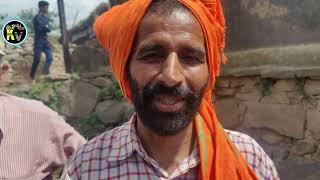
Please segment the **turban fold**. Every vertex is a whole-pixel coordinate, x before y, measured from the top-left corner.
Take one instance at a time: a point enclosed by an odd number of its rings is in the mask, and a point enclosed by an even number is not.
[[[230,140],[218,120],[212,102],[212,90],[214,86],[216,78],[219,74],[221,62],[225,62],[224,50],[225,44],[225,21],[220,0],[178,0],[193,13],[201,26],[205,39],[206,55],[209,74],[209,78],[205,92],[195,120],[197,136],[200,152],[200,168],[199,179],[206,180],[234,180],[238,179],[245,180],[258,179],[254,173],[235,146]],[[124,95],[131,101],[132,99],[132,94],[126,74],[126,67],[136,33],[143,18],[152,0],[131,0],[121,5],[115,7],[98,17],[94,24],[94,28],[97,38],[102,45],[109,52],[112,69]]]

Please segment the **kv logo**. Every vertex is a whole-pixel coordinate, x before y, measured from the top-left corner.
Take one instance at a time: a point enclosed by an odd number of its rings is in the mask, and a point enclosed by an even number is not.
[[[2,30],[3,37],[6,42],[12,45],[16,45],[20,44],[26,39],[27,35],[27,29],[26,27],[21,21],[17,20],[11,20],[5,24]]]

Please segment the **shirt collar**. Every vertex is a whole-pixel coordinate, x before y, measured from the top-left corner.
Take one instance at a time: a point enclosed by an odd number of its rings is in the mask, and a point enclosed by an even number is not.
[[[110,145],[111,149],[106,158],[108,162],[109,161],[120,161],[128,158],[134,153],[136,153],[147,162],[154,163],[156,163],[154,161],[148,154],[143,147],[141,142],[137,134],[135,125],[137,120],[137,114],[135,113],[131,118],[128,123],[122,126],[117,130],[118,132],[117,136],[113,139]],[[194,149],[190,157],[195,157],[199,156],[198,143],[196,142],[194,146]],[[124,137],[124,140],[121,139]]]
[[[145,152],[141,144],[136,132],[135,125],[137,117],[136,112],[131,118],[128,123],[124,124],[125,125],[118,127],[120,128],[116,130],[116,136],[112,139],[111,140],[110,144],[110,148],[109,152],[106,157],[107,161],[118,161],[126,159],[130,156],[135,152],[142,153],[140,152]]]

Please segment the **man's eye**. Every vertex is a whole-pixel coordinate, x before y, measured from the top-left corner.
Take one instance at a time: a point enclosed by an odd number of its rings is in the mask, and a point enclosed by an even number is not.
[[[149,62],[153,62],[161,60],[162,56],[160,54],[156,53],[147,53],[149,54],[145,54],[140,56],[139,55],[137,59],[141,61]]]
[[[181,58],[183,63],[187,65],[195,65],[204,63],[205,61],[201,58],[193,56],[185,56]]]

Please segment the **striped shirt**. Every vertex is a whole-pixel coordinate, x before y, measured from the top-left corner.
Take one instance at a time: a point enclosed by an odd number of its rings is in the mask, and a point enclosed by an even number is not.
[[[68,161],[62,179],[67,180],[76,180],[80,179],[87,180],[91,179],[92,180],[107,179],[112,180],[124,180],[128,179],[137,180],[160,180],[174,179],[179,180],[192,180],[197,179],[199,171],[199,165],[200,161],[198,148],[196,145],[190,156],[183,160],[175,171],[170,175],[151,157],[146,152],[143,148],[135,129],[136,116],[134,115],[131,120],[123,125],[105,133],[93,139],[80,148]],[[236,146],[255,173],[259,179],[266,180],[278,180],[279,178],[276,170],[272,161],[255,140],[248,136],[239,132],[225,130],[231,140]]]
[[[85,139],[63,120],[58,114],[47,107],[40,102],[32,100],[28,100],[5,94],[0,93],[0,180],[7,179],[19,179],[28,180],[51,179],[52,172],[59,166],[63,166],[69,156],[81,145],[85,143]]]

